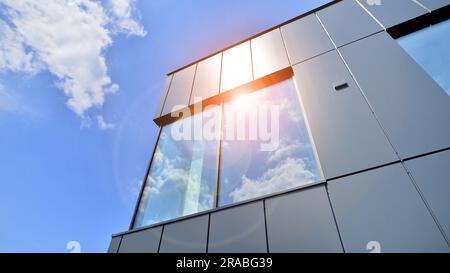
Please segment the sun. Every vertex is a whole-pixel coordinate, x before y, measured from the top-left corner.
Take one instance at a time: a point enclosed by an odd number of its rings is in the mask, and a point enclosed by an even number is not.
[[[240,94],[235,97],[232,102],[233,106],[237,108],[238,109],[246,109],[253,105],[254,103],[251,98],[252,97],[250,94],[244,93],[245,94]]]

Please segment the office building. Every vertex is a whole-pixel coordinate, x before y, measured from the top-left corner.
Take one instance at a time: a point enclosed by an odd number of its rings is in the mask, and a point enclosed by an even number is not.
[[[161,102],[154,121],[161,128],[129,230],[113,235],[109,252],[381,252],[450,252],[450,0],[344,0],[334,1],[169,73]]]

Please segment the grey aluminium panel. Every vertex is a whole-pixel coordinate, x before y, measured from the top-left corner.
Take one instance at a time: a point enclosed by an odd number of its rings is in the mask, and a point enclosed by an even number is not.
[[[394,146],[402,158],[410,157],[440,149],[450,147],[450,126],[448,126],[450,119],[450,98],[437,84],[387,33],[383,32],[343,47],[340,49],[349,67],[369,101],[381,123],[386,130]]]
[[[161,235],[162,227],[154,227],[156,228],[147,229],[140,231],[134,232],[129,234],[123,235],[121,244],[119,249],[119,253],[154,253],[158,252],[158,249]]]
[[[450,207],[450,157],[450,151],[446,151],[438,153],[408,161],[405,163],[423,194],[444,230],[448,238],[450,238],[450,215],[449,211]]]
[[[223,253],[234,253],[267,252],[264,217],[263,201],[252,203],[219,211],[211,214],[210,225],[208,252]]]
[[[419,2],[429,9],[433,11],[446,6],[449,5],[450,5],[450,0],[418,0]]]
[[[381,1],[381,5],[371,5],[365,0],[358,0],[373,16],[379,20],[384,27],[387,28],[394,26],[427,13],[427,10],[411,0],[393,0]]]
[[[165,225],[163,235],[161,241],[160,252],[185,253],[205,253],[206,251],[209,215],[204,215],[202,216],[188,219]]]
[[[341,252],[343,251],[325,188],[324,186],[320,186],[266,200],[266,215],[269,250],[271,252]]]
[[[382,30],[381,26],[354,0],[344,0],[338,3],[319,11],[317,14],[320,19],[333,40],[338,47]]]
[[[358,88],[347,69],[335,50],[294,66],[294,76],[317,150],[319,159],[326,178],[330,178],[366,169],[398,160],[398,159]],[[339,91],[334,90],[334,85],[344,85],[348,86]]]
[[[165,102],[168,91],[173,77],[173,74],[167,76],[164,87],[164,89],[161,95],[159,103],[156,109],[156,111],[154,117],[155,119],[161,116],[162,111],[164,106],[164,102]]]
[[[190,103],[191,104],[202,101],[215,95],[219,94],[220,74],[221,69],[222,53],[219,53],[198,63],[197,69],[194,82]]]
[[[449,252],[450,250],[444,238],[401,164],[401,163],[342,178],[329,183],[329,194],[346,252],[369,252],[368,248],[372,242],[379,243],[381,252]]]
[[[162,115],[168,114],[189,105],[189,101],[192,89],[193,82],[197,64],[195,64],[175,73],[172,80],[164,106],[163,110]]]
[[[269,32],[251,40],[251,44],[252,62],[253,68],[254,78],[257,79],[287,67],[290,66],[286,51],[283,42],[281,35],[280,29],[278,28]]]
[[[291,63],[295,64],[333,49],[334,47],[331,41],[318,20],[314,13],[284,26],[281,29],[283,37]]]
[[[119,249],[120,244],[122,236],[112,237],[108,250],[108,253],[117,253]]]

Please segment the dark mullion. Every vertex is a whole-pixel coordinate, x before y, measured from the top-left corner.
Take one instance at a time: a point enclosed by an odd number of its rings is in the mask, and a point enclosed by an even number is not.
[[[220,116],[218,128],[218,141],[217,145],[218,145],[217,149],[216,170],[215,193],[214,194],[214,206],[212,207],[216,208],[220,205],[218,205],[219,199],[219,190],[220,176],[221,158],[222,138],[222,133],[224,121],[224,115],[223,113],[224,107],[222,103],[219,107],[220,107]]]

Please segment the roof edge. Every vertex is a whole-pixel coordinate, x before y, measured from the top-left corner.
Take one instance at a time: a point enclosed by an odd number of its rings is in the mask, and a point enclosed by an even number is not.
[[[343,0],[333,0],[323,5],[302,14],[270,28],[256,34],[250,37],[230,45],[224,48],[199,59],[188,64],[178,68],[166,74],[168,76],[186,68],[190,66],[200,62],[206,59],[238,45],[246,42],[257,37],[288,24],[292,22],[300,19],[316,12],[320,10],[335,4],[342,1]]]

